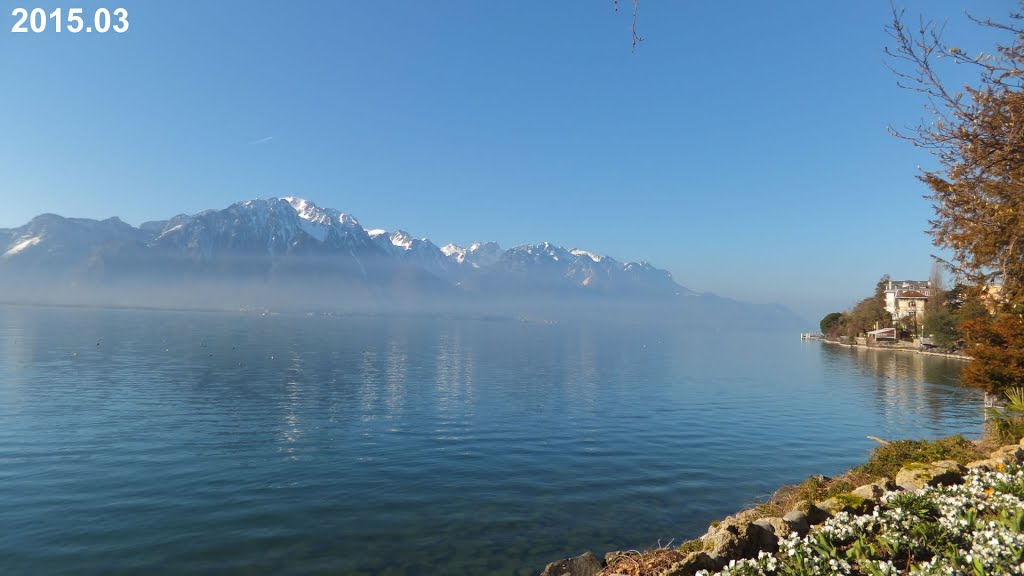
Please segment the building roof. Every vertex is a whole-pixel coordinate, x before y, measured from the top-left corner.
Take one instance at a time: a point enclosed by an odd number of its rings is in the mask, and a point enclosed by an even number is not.
[[[918,291],[912,290],[901,290],[903,291],[898,291],[896,297],[899,298],[927,298],[927,295]]]
[[[925,281],[913,280],[890,280],[889,283],[888,290],[899,290],[903,289],[926,290],[930,288],[930,282],[926,280]]]

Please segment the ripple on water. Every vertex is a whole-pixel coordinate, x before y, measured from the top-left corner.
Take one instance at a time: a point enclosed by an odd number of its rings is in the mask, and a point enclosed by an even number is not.
[[[555,558],[581,551],[638,548],[695,536],[711,521],[812,473],[835,473],[860,461],[874,445],[864,436],[915,437],[978,433],[982,415],[978,395],[955,386],[959,364],[894,353],[856,351],[797,341],[792,335],[709,335],[655,328],[624,331],[593,326],[524,326],[514,323],[422,319],[250,317],[246,315],[0,308],[0,479],[6,504],[0,507],[0,568],[5,573],[216,572],[392,574],[528,574]]]

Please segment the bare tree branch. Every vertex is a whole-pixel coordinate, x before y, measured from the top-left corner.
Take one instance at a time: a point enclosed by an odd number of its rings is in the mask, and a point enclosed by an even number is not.
[[[637,26],[639,10],[639,0],[632,0],[633,8],[631,28],[632,38],[632,46],[631,51],[635,52],[638,45],[640,43],[644,40],[637,32]],[[618,6],[619,0],[613,0],[615,12],[618,12]]]

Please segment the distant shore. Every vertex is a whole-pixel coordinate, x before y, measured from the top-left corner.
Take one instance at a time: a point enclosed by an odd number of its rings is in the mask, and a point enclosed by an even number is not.
[[[968,361],[973,359],[972,357],[962,354],[939,352],[924,350],[916,348],[880,346],[875,346],[855,343],[851,344],[825,338],[817,338],[822,342],[833,345],[845,347],[878,350],[889,350],[913,353],[921,355],[935,356]]]

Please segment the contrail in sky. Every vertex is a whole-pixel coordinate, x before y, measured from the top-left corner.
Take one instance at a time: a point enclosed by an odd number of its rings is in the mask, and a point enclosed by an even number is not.
[[[273,136],[269,136],[269,137],[262,138],[254,141],[249,142],[250,145],[255,145],[265,143],[270,141],[273,140]]]

